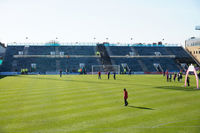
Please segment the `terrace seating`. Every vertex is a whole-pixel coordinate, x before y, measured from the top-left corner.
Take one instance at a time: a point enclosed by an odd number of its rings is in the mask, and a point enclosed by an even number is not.
[[[153,72],[157,71],[154,65],[155,63],[160,65],[164,71],[167,69],[170,71],[179,71],[181,68],[179,63],[188,63],[195,62],[187,52],[181,47],[177,47],[155,46],[157,47],[149,46],[130,46],[132,47],[126,46],[104,46],[103,44],[99,44],[96,46],[31,46],[27,47],[23,46],[7,46],[3,63],[0,67],[0,71],[19,71],[23,68],[27,68],[31,71],[31,64],[36,64],[36,71],[41,73],[50,72],[55,72],[61,70],[65,71],[66,69],[71,72],[77,72],[79,68],[80,63],[84,63],[87,72],[92,72],[92,65],[121,65],[123,63],[127,64],[130,69],[135,72]],[[175,55],[175,57],[164,57],[155,56],[156,51],[162,55]],[[48,56],[53,51],[55,55],[59,55],[61,51],[64,52],[64,56]],[[135,52],[137,56],[127,56],[131,52]],[[100,52],[101,57],[95,55],[96,51]],[[13,55],[19,55],[19,51],[22,51],[22,55],[18,56]],[[122,68],[121,66],[121,71],[123,71]]]
[[[134,46],[130,47],[126,46],[109,46],[109,48],[107,48],[109,52],[110,56],[123,56],[125,57],[119,57],[111,58],[113,64],[121,65],[122,63],[126,63],[132,71],[144,71],[153,72],[157,71],[153,64],[160,64],[163,70],[169,69],[167,70],[171,71],[179,71],[181,68],[179,62],[177,62],[177,59],[183,59],[187,58],[190,63],[192,59],[193,60],[187,52],[181,47],[176,47],[156,46],[155,47],[149,46]],[[168,55],[172,55],[176,57],[174,58],[166,57],[151,57],[146,58],[141,56],[153,56],[157,55],[154,53],[158,53],[161,55],[160,56],[164,55],[164,56]],[[132,58],[128,56],[128,57],[125,55],[132,51],[136,53],[137,53],[138,58]]]
[[[132,71],[139,72],[137,71],[142,72],[142,71],[149,72],[155,72],[157,71],[154,66],[153,64],[156,63],[160,64],[160,65],[164,71],[165,70],[168,69],[170,71],[179,71],[180,68],[179,68],[177,63],[176,62],[174,58],[158,58],[160,57],[156,58],[131,58],[126,57],[122,58],[111,58],[112,62],[116,64],[117,65],[121,65],[123,63],[127,63],[128,66]],[[142,64],[140,63],[141,61],[142,63]]]
[[[28,54],[31,55],[50,55],[50,52],[56,52],[56,54],[59,54],[59,52],[64,52],[65,55],[95,55],[95,48],[97,47],[93,46],[30,46],[28,49]]]
[[[16,60],[15,58],[16,66],[15,65],[13,70],[12,63],[9,67],[11,68],[5,70],[10,71],[17,70],[19,73],[22,68],[26,68],[29,70],[31,70],[31,64],[36,64],[36,71],[43,73],[48,72],[55,72],[60,70],[61,68],[64,72],[66,69],[70,72],[78,72],[79,66],[80,63],[84,63],[87,72],[91,72],[92,65],[99,65],[99,64],[96,58],[69,58],[65,59],[61,58],[57,59],[53,58],[17,58]],[[59,64],[56,63],[58,62]]]
[[[95,55],[95,51],[96,47],[94,46],[62,46],[58,47],[59,49],[59,51],[64,51],[65,53],[65,55]]]
[[[28,55],[50,55],[50,52],[55,52],[55,47],[53,46],[29,46],[28,51]]]
[[[149,55],[155,55],[155,52],[160,52],[162,56],[163,55],[171,55],[171,53],[167,51],[165,47],[134,47],[135,51],[137,51],[138,55],[146,55],[144,56]]]
[[[135,58],[129,58],[123,57],[125,58],[111,58],[112,62],[112,64],[119,65],[121,66],[122,63],[126,63],[131,70],[137,72],[135,71],[139,71],[142,72],[143,70],[141,65],[139,64],[137,59]],[[121,72],[122,70],[123,72],[122,67],[119,67],[121,68]]]
[[[109,47],[105,47],[108,49],[109,48],[109,49],[109,55],[117,55],[122,56],[129,55],[129,52],[132,52],[131,47],[125,46],[109,46]]]
[[[147,68],[149,72],[155,72],[156,70],[154,66],[152,65],[155,63],[161,64],[160,65],[164,71],[165,70],[168,69],[170,71],[178,71],[181,69],[177,66],[179,66],[179,64],[177,64],[174,58],[162,58],[156,57],[158,58],[141,58],[141,60],[145,65]]]
[[[182,48],[184,47],[166,47],[167,51],[169,51],[173,54],[177,56],[175,57],[180,57],[180,58],[184,57],[187,58],[191,58],[191,56]]]
[[[84,55],[95,55],[95,51],[96,47],[94,46],[55,46],[31,46],[27,47],[21,46],[8,46],[6,50],[6,53],[3,64],[1,67],[1,71],[19,71],[23,68],[27,68],[31,71],[31,64],[34,63],[38,66],[36,70],[41,71],[39,72],[57,71],[60,69],[66,70],[64,69],[68,68],[70,72],[71,71],[77,71],[79,67],[79,63],[84,63],[89,72],[90,70],[91,72],[91,65],[97,65],[99,64],[97,58],[93,57],[89,57],[85,58],[84,59]],[[59,52],[64,52],[64,55],[82,55],[83,57],[81,58],[61,58],[57,59],[57,58],[36,57],[29,57],[23,58],[25,57],[14,58],[13,55],[19,55],[19,51],[22,51],[22,56],[24,55],[50,55],[51,52],[55,52],[55,54],[59,54]],[[24,51],[26,51],[26,54],[25,53]],[[59,67],[58,65],[59,62]]]

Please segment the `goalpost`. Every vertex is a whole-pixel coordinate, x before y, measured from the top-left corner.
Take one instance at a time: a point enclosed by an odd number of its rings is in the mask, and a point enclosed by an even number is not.
[[[120,74],[120,65],[92,65],[92,74],[96,74],[100,71],[101,72],[107,73],[105,72],[114,72]]]

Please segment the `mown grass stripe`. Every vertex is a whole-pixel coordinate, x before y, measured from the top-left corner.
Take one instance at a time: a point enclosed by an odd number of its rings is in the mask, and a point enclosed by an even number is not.
[[[165,121],[169,122],[174,120],[174,116],[178,120],[183,120],[187,121],[200,116],[198,115],[199,109],[199,97],[200,91],[196,91],[191,88],[195,88],[195,80],[191,77],[191,87],[186,89],[183,88],[183,83],[167,83],[165,78],[160,75],[135,75],[131,76],[125,75],[117,76],[117,80],[107,80],[105,75],[103,76],[104,80],[98,80],[96,75],[94,76],[89,75],[83,76],[64,76],[60,79],[58,75],[54,76],[45,75],[45,76],[36,75],[30,76],[23,76],[7,77],[0,80],[0,122],[2,129],[7,132],[33,133],[34,132],[59,132],[63,131],[74,132],[86,132],[90,130],[100,132],[130,132],[134,129],[135,132],[148,132],[152,133],[162,131],[184,131],[177,127],[163,128],[160,127],[153,130],[146,130],[143,128],[134,128],[133,124],[137,127],[145,127],[162,124]],[[131,106],[142,107],[148,107],[155,110],[147,110],[138,108],[124,107],[123,104],[123,89],[124,87],[128,89],[129,95],[129,102]],[[197,131],[199,127],[192,127],[191,133]],[[190,127],[185,127],[188,132]],[[188,126],[194,126],[195,122]],[[182,122],[183,126],[186,122]],[[11,82],[14,84],[7,84]],[[120,126],[124,124],[127,126]]]

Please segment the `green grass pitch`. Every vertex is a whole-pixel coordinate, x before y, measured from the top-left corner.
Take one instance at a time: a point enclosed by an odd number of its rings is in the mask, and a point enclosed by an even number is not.
[[[195,89],[196,86],[194,76],[191,76],[191,87],[184,88],[184,82],[166,82],[166,79],[161,75],[117,75],[117,80],[113,80],[112,75],[110,80],[107,80],[107,75],[102,75],[102,80],[98,80],[96,75],[63,75],[61,79],[58,75],[26,75],[22,76],[8,76],[0,79],[0,133],[147,133],[200,133],[200,91]],[[129,96],[128,100],[129,106],[125,108],[123,98],[123,87],[127,88]]]

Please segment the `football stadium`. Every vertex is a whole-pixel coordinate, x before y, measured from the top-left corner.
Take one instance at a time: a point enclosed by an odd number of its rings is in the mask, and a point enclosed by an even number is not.
[[[159,132],[179,132],[196,133],[200,131],[200,107],[200,92],[197,87],[194,72],[190,73],[190,85],[185,85],[185,75],[191,63],[198,69],[198,62],[182,46],[174,45],[165,45],[161,43],[155,44],[110,44],[106,42],[101,44],[90,43],[86,44],[77,43],[73,44],[64,44],[56,42],[42,44],[8,44],[5,53],[0,69],[1,78],[0,81],[0,126],[0,132],[5,133],[9,132],[28,133],[53,133],[68,132],[72,133],[85,132],[111,132],[115,133],[128,132],[148,132],[152,133]],[[126,88],[128,95],[128,105],[124,104],[124,88]]]
[[[0,98],[0,133],[200,133],[200,31],[200,19],[199,15],[200,9],[200,0],[95,0],[0,0]]]

